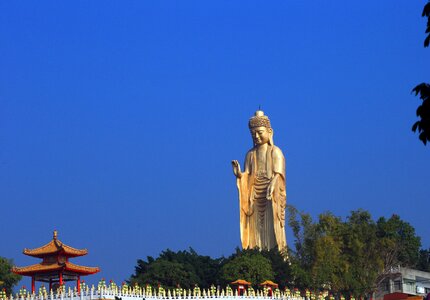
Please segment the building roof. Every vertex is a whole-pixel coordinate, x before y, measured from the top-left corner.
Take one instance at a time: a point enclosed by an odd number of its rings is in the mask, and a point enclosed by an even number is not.
[[[278,287],[278,284],[274,283],[273,281],[267,280],[259,284],[262,286],[269,286]]]
[[[53,235],[53,239],[45,245],[38,248],[32,249],[24,249],[23,253],[26,255],[36,257],[42,258],[51,255],[61,252],[68,257],[76,257],[85,255],[88,253],[87,249],[77,249],[67,245],[63,243],[57,239],[57,231],[55,230]]]
[[[252,283],[245,280],[239,279],[233,282],[231,282],[231,284],[244,285],[252,285],[250,284]]]
[[[88,275],[97,273],[101,270],[97,267],[89,267],[77,265],[70,262],[58,263],[60,262],[56,262],[51,264],[41,263],[23,267],[13,267],[12,272],[22,275],[30,276],[34,274],[47,273],[54,271],[66,271],[80,275]]]

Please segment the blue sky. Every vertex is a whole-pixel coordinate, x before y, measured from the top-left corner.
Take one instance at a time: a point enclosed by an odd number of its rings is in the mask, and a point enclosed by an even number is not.
[[[18,266],[38,262],[21,254],[24,247],[33,248],[50,241],[54,229],[59,230],[59,239],[74,247],[90,249],[88,257],[75,259],[76,263],[101,266],[102,273],[88,279],[95,282],[101,277],[122,281],[130,276],[138,259],[156,255],[164,249],[181,250],[191,246],[199,253],[214,256],[229,255],[240,242],[237,192],[230,162],[234,158],[242,162],[252,143],[246,123],[259,105],[270,117],[275,134],[273,139],[287,157],[287,202],[315,217],[327,210],[344,217],[352,210],[362,208],[370,211],[374,218],[398,214],[415,227],[426,248],[430,247],[428,219],[430,209],[429,190],[430,148],[423,146],[411,129],[420,100],[409,93],[416,84],[430,80],[429,67],[430,50],[423,48],[425,21],[421,14],[425,1],[290,1],[16,1],[0,3],[0,191],[2,222],[0,255],[13,259]],[[286,240],[292,245],[293,240],[289,232]]]

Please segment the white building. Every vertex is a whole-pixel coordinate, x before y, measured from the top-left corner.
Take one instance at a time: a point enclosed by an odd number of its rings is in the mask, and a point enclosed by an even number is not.
[[[430,293],[430,273],[413,269],[399,267],[391,269],[390,273],[386,275],[377,288],[377,290],[374,295],[375,299],[404,299],[411,297],[416,298],[413,296],[423,297]]]

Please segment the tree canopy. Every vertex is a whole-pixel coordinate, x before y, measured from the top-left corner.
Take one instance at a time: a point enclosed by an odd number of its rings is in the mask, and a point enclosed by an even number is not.
[[[243,279],[250,282],[256,286],[266,280],[274,280],[275,276],[273,270],[271,261],[265,257],[257,250],[249,250],[241,251],[237,249],[235,254],[230,257],[226,263],[222,266],[220,275],[224,285],[225,285],[238,279]]]
[[[141,285],[147,284],[156,285],[161,284],[166,287],[171,288],[175,287],[179,285],[184,288],[190,289],[196,284],[203,287],[208,287],[212,284],[218,282],[218,273],[223,259],[213,259],[208,256],[203,256],[198,254],[191,248],[188,250],[175,252],[169,249],[162,252],[159,257],[155,259],[149,256],[146,261],[139,259],[135,268],[135,272],[130,279],[131,284],[137,283]]]
[[[381,217],[377,222],[373,221],[369,212],[361,210],[354,211],[344,220],[328,212],[320,215],[317,222],[313,222],[310,216],[304,213],[299,213],[293,207],[289,207],[290,225],[293,229],[295,240],[295,250],[291,250],[290,254],[293,264],[293,273],[294,279],[298,286],[314,289],[327,288],[334,291],[352,293],[357,296],[367,294],[373,290],[385,273],[389,271],[392,267],[400,265],[405,267],[418,268],[425,266],[425,250],[420,250],[421,244],[420,238],[416,235],[415,230],[410,224],[400,219],[399,215],[394,215],[388,219]]]
[[[427,83],[421,83],[415,87],[412,91],[417,96],[418,94],[423,102],[416,110],[416,115],[421,119],[414,123],[412,129],[414,132],[418,131],[419,135],[419,139],[426,145],[427,142],[430,141],[430,85]],[[427,24],[425,32],[427,35],[424,41],[424,47],[428,47],[430,43],[430,1],[424,7],[422,14],[423,17],[427,17]]]
[[[12,292],[12,288],[21,280],[21,276],[13,273],[11,271],[13,264],[12,260],[2,257],[0,257],[0,289],[5,289],[7,294],[11,294]]]

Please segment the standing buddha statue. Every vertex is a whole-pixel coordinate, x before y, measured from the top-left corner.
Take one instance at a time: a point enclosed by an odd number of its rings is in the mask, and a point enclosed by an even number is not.
[[[233,172],[236,178],[239,195],[240,211],[240,230],[242,246],[243,249],[251,249],[256,248],[269,250],[275,247],[282,252],[286,251],[285,219],[286,197],[285,159],[282,152],[273,142],[273,130],[271,126],[269,118],[265,115],[263,111],[259,110],[249,119],[249,127],[252,137],[254,146],[246,154],[244,170],[242,173],[240,165],[236,159],[232,161]]]

